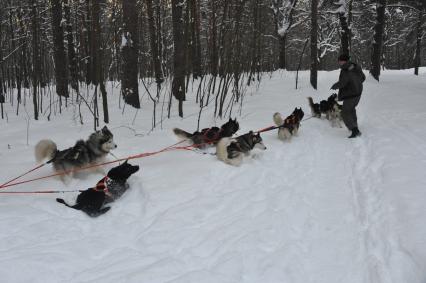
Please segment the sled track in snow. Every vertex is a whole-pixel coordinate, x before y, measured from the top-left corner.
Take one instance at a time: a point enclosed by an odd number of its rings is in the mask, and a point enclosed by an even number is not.
[[[404,278],[401,273],[403,265],[412,271],[419,269],[413,258],[402,246],[389,218],[392,214],[392,208],[386,193],[386,189],[383,185],[384,178],[383,173],[383,167],[386,161],[384,156],[378,152],[374,136],[362,137],[358,140],[353,140],[353,149],[349,156],[351,175],[349,179],[349,185],[352,192],[354,203],[354,212],[359,222],[360,236],[360,256],[359,260],[365,270],[364,277],[364,282],[373,283],[387,283],[396,282],[395,278]],[[389,124],[396,128],[394,129],[396,137],[407,141],[407,131],[398,126],[393,122]],[[414,147],[420,151],[422,148]]]
[[[361,257],[359,260],[364,264],[365,274],[364,282],[379,283],[390,282],[389,266],[387,260],[389,254],[391,249],[391,241],[387,222],[386,221],[386,201],[380,191],[380,186],[377,186],[382,180],[381,170],[382,160],[376,159],[369,165],[369,157],[375,154],[372,151],[372,141],[362,139],[354,141],[354,149],[350,155],[351,169],[350,186],[354,199],[355,213],[359,222],[360,232],[360,244]]]

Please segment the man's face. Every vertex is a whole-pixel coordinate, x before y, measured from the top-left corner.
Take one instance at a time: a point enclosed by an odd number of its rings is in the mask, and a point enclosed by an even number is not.
[[[338,60],[339,67],[340,66],[341,66],[345,64],[346,63],[348,62],[346,61]]]

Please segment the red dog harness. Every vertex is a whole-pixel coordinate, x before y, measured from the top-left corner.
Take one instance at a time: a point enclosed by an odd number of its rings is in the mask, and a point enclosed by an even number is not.
[[[223,130],[224,129],[220,128],[219,131],[215,132],[212,138],[209,138],[209,133],[212,132],[213,128],[208,128],[207,130],[203,132],[203,140],[207,143],[213,142],[217,142],[220,137],[220,135]]]
[[[108,189],[108,181],[110,181],[110,178],[107,176],[106,176],[100,180],[96,185],[94,188],[95,191],[100,191],[104,192],[107,196],[112,197],[112,195]]]

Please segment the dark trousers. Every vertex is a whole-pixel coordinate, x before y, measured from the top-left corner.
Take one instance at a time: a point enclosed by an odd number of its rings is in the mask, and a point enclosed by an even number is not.
[[[356,110],[356,106],[358,105],[361,96],[350,98],[344,100],[343,102],[342,113],[341,111],[342,118],[346,126],[349,130],[353,130],[353,129],[358,127],[357,120]]]

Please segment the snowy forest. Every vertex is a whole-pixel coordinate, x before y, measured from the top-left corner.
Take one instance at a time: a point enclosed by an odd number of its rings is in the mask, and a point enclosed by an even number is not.
[[[426,78],[426,0],[0,0],[0,281],[7,283],[305,283],[426,283]]]
[[[425,64],[424,42],[426,1],[370,0],[185,0],[99,0],[1,0],[0,19],[0,93],[3,119],[3,103],[10,103],[19,114],[21,104],[32,104],[32,116],[36,121],[41,113],[59,112],[70,104],[88,108],[92,114],[95,128],[99,125],[99,119],[109,123],[108,90],[104,84],[110,81],[120,86],[120,91],[125,103],[145,111],[154,109],[153,126],[157,124],[155,109],[161,100],[167,104],[169,117],[172,104],[179,108],[179,115],[183,116],[187,90],[191,82],[197,79],[197,102],[201,109],[210,103],[215,103],[215,115],[219,117],[230,115],[233,105],[243,99],[246,85],[258,83],[266,73],[281,69],[292,70],[310,70],[312,88],[317,89],[317,71],[337,69],[336,58],[339,53],[347,53],[378,81],[381,69],[399,69],[414,68],[418,75],[418,67]],[[141,85],[152,101],[152,105],[140,105]],[[149,87],[156,84],[154,91]]]

